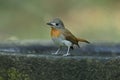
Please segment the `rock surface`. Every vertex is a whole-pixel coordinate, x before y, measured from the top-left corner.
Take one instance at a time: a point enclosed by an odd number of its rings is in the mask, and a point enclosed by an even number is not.
[[[64,57],[62,56],[66,51],[66,49],[62,49],[64,50],[60,52],[62,54],[56,55],[51,55],[51,53],[55,51],[57,49],[56,47],[51,45],[47,46],[39,44],[25,44],[1,43],[0,46],[0,80],[120,80],[120,49],[120,45],[116,44],[92,44],[84,46],[80,48],[74,49],[73,51],[69,51],[71,52],[71,56]]]

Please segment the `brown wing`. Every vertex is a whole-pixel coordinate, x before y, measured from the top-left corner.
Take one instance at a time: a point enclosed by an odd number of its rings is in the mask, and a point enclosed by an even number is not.
[[[65,29],[63,30],[62,30],[64,37],[65,35],[66,40],[70,41],[74,44],[78,45],[78,40],[77,39],[69,30]]]

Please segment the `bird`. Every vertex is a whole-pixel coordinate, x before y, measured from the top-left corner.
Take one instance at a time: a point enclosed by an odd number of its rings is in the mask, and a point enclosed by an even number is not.
[[[76,46],[80,47],[78,43],[79,42],[84,42],[89,44],[90,42],[84,39],[75,37],[64,25],[63,21],[59,18],[55,18],[45,24],[49,25],[51,28],[51,37],[54,43],[59,46],[58,50],[54,53],[51,54],[58,54],[60,50],[63,46],[66,46],[67,47],[67,51],[65,55],[64,53],[63,56],[69,56],[70,55],[69,50],[72,49],[73,49],[73,45],[78,45]]]

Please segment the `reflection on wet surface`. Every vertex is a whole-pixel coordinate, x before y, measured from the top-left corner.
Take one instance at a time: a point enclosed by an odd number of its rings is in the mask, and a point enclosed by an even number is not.
[[[28,45],[23,44],[25,45],[21,44],[23,45],[17,44],[7,44],[3,43],[5,44],[0,44],[0,53],[1,51],[3,55],[3,52],[5,55],[5,53],[13,55],[11,54],[20,54],[24,55],[23,54],[27,55],[29,54],[31,56],[35,55],[39,56],[37,55],[41,56],[44,55],[53,56],[51,53],[56,51],[57,49],[57,47],[55,46],[50,45],[48,46],[43,45],[39,44],[28,44],[30,45],[26,44]],[[111,57],[120,56],[120,44],[89,44],[91,45],[86,45],[80,48],[75,48],[75,49],[70,51],[72,57],[73,56],[77,56],[81,57],[79,56],[86,57],[84,56],[95,57]],[[58,54],[57,56],[55,55],[56,57],[59,56],[60,56],[65,53],[66,53],[66,48],[63,48],[60,53],[61,54]]]

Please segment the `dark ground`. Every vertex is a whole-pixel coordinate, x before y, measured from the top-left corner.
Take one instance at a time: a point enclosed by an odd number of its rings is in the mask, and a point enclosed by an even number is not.
[[[51,55],[52,52],[56,51],[57,48],[54,46],[46,46],[39,44],[25,44],[7,43],[1,43],[0,46],[0,80],[120,80],[120,45],[118,44],[92,44],[84,46],[80,48],[76,48],[76,49],[70,51],[71,55],[71,56],[64,57],[62,56],[65,52],[66,49],[63,49],[60,53],[62,54],[56,55]]]

